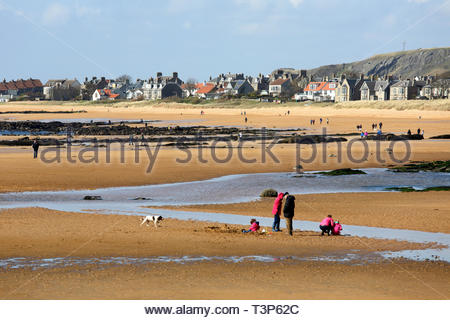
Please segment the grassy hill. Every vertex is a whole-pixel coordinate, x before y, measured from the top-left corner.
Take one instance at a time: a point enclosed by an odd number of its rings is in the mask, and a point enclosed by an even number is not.
[[[316,75],[320,77],[344,74],[350,75],[351,74],[356,75],[361,74],[382,76],[387,75],[396,75],[405,78],[410,78],[417,75],[439,75],[448,76],[450,72],[450,46],[444,48],[420,49],[400,52],[396,52],[376,55],[367,59],[361,61],[331,65],[322,66],[314,69],[308,70],[308,74]]]

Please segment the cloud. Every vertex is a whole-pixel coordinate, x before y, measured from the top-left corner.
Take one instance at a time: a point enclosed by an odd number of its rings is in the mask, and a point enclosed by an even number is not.
[[[183,23],[182,27],[187,30],[191,29],[192,25],[190,21],[187,21]]]
[[[101,13],[101,9],[99,8],[90,7],[83,5],[81,5],[77,2],[74,8],[75,14],[79,17],[84,17],[98,15]]]
[[[409,3],[417,3],[419,4],[428,2],[431,0],[408,0]]]
[[[181,13],[194,9],[198,9],[204,6],[205,2],[205,0],[168,0],[167,3],[166,10],[170,13],[174,14]]]
[[[262,26],[258,23],[245,23],[238,26],[238,33],[242,35],[251,36],[249,35],[254,35],[260,32]]]
[[[254,10],[258,10],[265,9],[267,6],[272,0],[234,0],[235,4],[239,6],[245,6],[249,8]]]
[[[58,3],[54,3],[50,5],[44,10],[42,17],[42,20],[43,24],[48,25],[59,25],[64,24],[69,20],[70,16],[70,10],[68,7]]]
[[[295,8],[298,8],[303,2],[303,0],[289,0],[290,4]]]
[[[382,21],[384,26],[390,27],[394,26],[397,22],[397,17],[396,15],[391,13],[384,17]]]

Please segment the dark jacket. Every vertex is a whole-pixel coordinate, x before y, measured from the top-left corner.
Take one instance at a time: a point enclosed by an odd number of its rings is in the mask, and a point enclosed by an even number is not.
[[[294,217],[295,201],[295,197],[291,195],[288,195],[285,201],[285,204],[283,209],[284,217],[287,218],[292,218]]]
[[[39,148],[39,143],[35,141],[36,142],[33,142],[32,147],[36,152]]]

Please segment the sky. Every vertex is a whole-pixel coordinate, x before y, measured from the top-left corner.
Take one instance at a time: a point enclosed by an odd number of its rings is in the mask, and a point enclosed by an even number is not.
[[[106,77],[115,78],[126,73],[134,79],[146,79],[160,72],[167,74],[177,71],[183,80],[193,78],[201,82],[222,73],[242,72],[248,75],[267,74],[280,67],[291,67],[297,69],[308,69],[328,64],[337,64],[361,60],[376,54],[402,50],[404,41],[407,49],[442,47],[450,47],[450,0],[242,0],[146,0],[109,1],[83,0],[49,0],[33,1],[0,0],[0,79],[37,78],[44,80],[62,78]]]

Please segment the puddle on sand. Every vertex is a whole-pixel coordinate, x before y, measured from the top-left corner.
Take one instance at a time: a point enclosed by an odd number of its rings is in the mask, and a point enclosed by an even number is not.
[[[253,262],[272,263],[284,261],[290,261],[294,262],[305,261],[325,261],[342,263],[347,264],[361,264],[371,262],[380,261],[382,257],[376,254],[367,255],[353,252],[351,253],[321,256],[281,256],[281,257],[266,255],[236,256],[183,256],[179,257],[167,256],[143,257],[112,257],[92,258],[70,257],[61,257],[37,259],[20,257],[0,259],[0,269],[17,269],[30,268],[33,270],[44,268],[59,268],[94,265],[99,266],[141,265],[157,263],[172,263],[183,264],[203,262],[219,262],[232,263]]]

